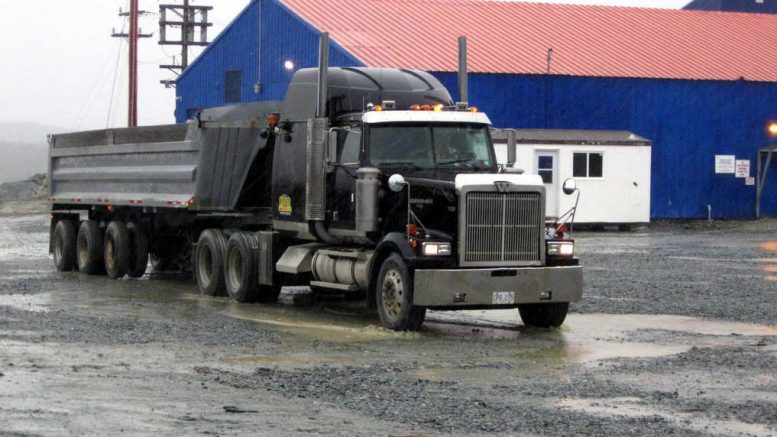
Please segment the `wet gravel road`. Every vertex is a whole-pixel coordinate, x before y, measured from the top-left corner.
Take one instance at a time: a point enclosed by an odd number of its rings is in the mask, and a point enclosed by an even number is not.
[[[516,311],[431,313],[422,333],[388,333],[356,303],[299,297],[300,290],[287,290],[277,305],[240,305],[224,299],[200,297],[191,281],[178,275],[151,275],[137,281],[54,273],[47,251],[47,216],[0,216],[0,435],[392,435],[777,435],[777,222],[656,226],[648,232],[578,234],[578,248],[585,265],[585,300],[575,306],[563,329],[547,331],[524,329]]]

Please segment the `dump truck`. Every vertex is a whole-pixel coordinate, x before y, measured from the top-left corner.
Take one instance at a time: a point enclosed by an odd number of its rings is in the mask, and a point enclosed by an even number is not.
[[[448,90],[433,76],[423,71],[372,68],[328,67],[328,42],[322,37],[319,68],[299,69],[293,76],[283,102],[259,102],[203,110],[184,124],[82,132],[49,136],[50,249],[57,270],[121,278],[142,278],[150,264],[155,271],[174,269],[192,272],[201,293],[212,296],[225,294],[240,302],[276,302],[283,286],[308,285],[315,293],[335,293],[364,298],[386,329],[420,330],[427,309],[449,310],[518,308],[524,324],[539,327],[561,326],[571,303],[582,298],[582,270],[574,251],[574,242],[563,224],[545,222],[545,189],[541,177],[496,164],[488,116],[465,102],[454,102]],[[566,182],[569,194],[575,190],[572,181]]]

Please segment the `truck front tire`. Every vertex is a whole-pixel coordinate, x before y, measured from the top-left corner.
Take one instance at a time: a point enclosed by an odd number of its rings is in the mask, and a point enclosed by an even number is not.
[[[135,222],[128,222],[127,229],[130,245],[128,270],[127,275],[132,278],[140,278],[145,274],[149,261],[148,242],[146,234],[141,226]]]
[[[258,239],[255,233],[237,232],[230,237],[226,247],[225,279],[227,291],[230,297],[239,302],[252,302],[256,300],[259,288],[258,279]]]
[[[529,304],[519,305],[519,313],[525,326],[540,328],[560,327],[563,323],[566,317],[568,311],[569,303],[544,303],[540,304]]]
[[[103,255],[103,237],[98,222],[91,220],[87,220],[82,222],[79,228],[76,245],[78,270],[82,273],[90,275],[97,275],[103,272],[104,268]]]
[[[61,272],[72,271],[76,266],[76,249],[77,231],[73,222],[69,220],[59,220],[56,225],[52,236],[54,261],[56,269]]]
[[[108,276],[113,279],[119,279],[125,276],[128,272],[129,256],[130,252],[129,248],[130,244],[127,228],[123,221],[111,221],[107,227],[103,243],[105,268]]]
[[[381,324],[386,328],[397,331],[419,331],[424,321],[426,308],[413,305],[413,283],[409,270],[401,256],[394,252],[384,260],[379,271],[375,287],[375,299]]]
[[[218,296],[223,295],[226,289],[225,283],[224,266],[225,255],[227,242],[222,232],[217,229],[209,229],[202,232],[198,241],[195,257],[195,276],[200,293],[211,296]]]

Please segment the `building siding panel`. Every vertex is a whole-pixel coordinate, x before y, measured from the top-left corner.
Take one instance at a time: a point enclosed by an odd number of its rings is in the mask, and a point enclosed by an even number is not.
[[[182,75],[177,82],[178,103],[176,109],[176,121],[182,122],[194,115],[198,109],[225,105],[225,72],[239,70],[243,72],[243,81],[241,91],[241,103],[268,100],[282,100],[293,73],[284,68],[285,61],[291,60],[297,69],[317,66],[320,31],[303,21],[276,0],[257,0],[250,3],[233,22]],[[332,44],[330,51],[330,64],[340,66],[363,66],[361,62],[336,44]]]
[[[470,74],[470,103],[487,112],[496,127],[569,129],[628,130],[653,141],[652,196],[651,217],[659,219],[702,218],[707,216],[707,204],[711,205],[713,218],[753,218],[755,205],[755,186],[745,186],[745,180],[714,173],[714,156],[729,154],[751,161],[751,175],[755,176],[758,148],[770,142],[764,129],[768,121],[777,119],[777,85],[742,81],[731,82],[571,77],[567,76]],[[777,216],[777,165],[772,165],[766,186],[773,188],[763,196],[762,211],[765,215]],[[451,90],[456,91],[456,75],[452,73],[434,73]]]

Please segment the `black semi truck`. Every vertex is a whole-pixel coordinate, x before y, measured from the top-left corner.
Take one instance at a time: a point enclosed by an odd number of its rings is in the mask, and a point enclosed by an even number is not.
[[[186,124],[84,132],[51,136],[49,168],[51,217],[50,248],[57,269],[118,278],[143,276],[150,261],[153,269],[191,269],[202,294],[226,294],[241,302],[275,302],[284,285],[309,285],[314,292],[335,292],[365,297],[371,309],[376,307],[382,326],[396,330],[418,330],[428,309],[518,308],[525,325],[543,327],[562,325],[570,303],[582,298],[582,270],[574,253],[574,243],[556,223],[545,223],[545,192],[541,178],[497,164],[487,115],[465,103],[452,101],[450,94],[432,75],[420,71],[366,68],[328,68],[324,41],[321,67],[296,71],[283,102],[264,102],[204,110]]]

